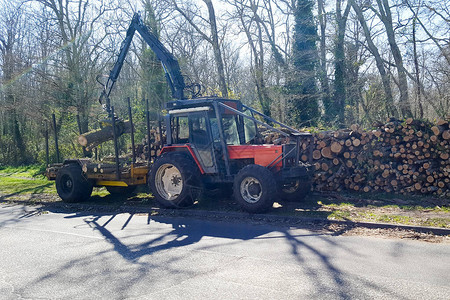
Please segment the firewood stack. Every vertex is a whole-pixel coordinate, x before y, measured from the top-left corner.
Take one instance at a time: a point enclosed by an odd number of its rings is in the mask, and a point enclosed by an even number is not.
[[[318,191],[341,191],[345,189],[364,192],[378,191],[406,194],[430,194],[450,197],[450,130],[448,120],[439,120],[435,125],[425,121],[409,119],[403,121],[391,119],[385,124],[374,124],[376,129],[367,131],[363,130],[357,125],[352,125],[349,130],[327,131],[314,134],[314,141],[313,162],[315,167],[314,188]],[[302,160],[307,162],[307,156],[303,155]]]
[[[161,145],[165,143],[165,133],[163,130],[163,143],[161,143],[161,136],[159,132],[159,128],[157,126],[156,128],[152,128],[150,131],[150,140],[147,135],[143,138],[141,144],[137,144],[136,147],[136,157],[139,159],[147,161],[148,160],[149,160],[148,154],[149,156],[149,146],[150,148],[150,156],[154,158],[155,157],[160,154]]]

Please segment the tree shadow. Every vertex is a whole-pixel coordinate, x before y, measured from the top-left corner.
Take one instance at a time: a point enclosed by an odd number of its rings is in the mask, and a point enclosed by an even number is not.
[[[195,219],[153,216],[148,212],[143,226],[147,227],[148,231],[136,233],[131,232],[137,225],[133,222],[137,214],[130,214],[126,219],[118,218],[118,214],[105,214],[78,212],[63,218],[79,220],[79,227],[88,226],[98,233],[112,247],[104,247],[81,258],[73,259],[64,263],[40,276],[23,288],[23,294],[29,288],[36,289],[55,280],[63,282],[83,282],[86,289],[93,289],[99,282],[108,281],[111,275],[116,269],[117,253],[125,262],[126,268],[132,270],[119,276],[123,279],[112,287],[112,293],[120,298],[129,296],[126,292],[134,286],[142,284],[142,278],[151,274],[157,281],[160,275],[156,272],[180,279],[180,283],[187,278],[210,275],[214,272],[221,272],[223,267],[203,266],[204,270],[199,274],[185,265],[196,255],[228,255],[234,264],[239,260],[248,258],[246,254],[231,255],[223,252],[222,247],[240,247],[243,242],[251,240],[266,240],[270,243],[289,244],[290,251],[281,253],[294,258],[298,263],[299,271],[307,275],[309,281],[314,283],[314,290],[311,297],[319,297],[324,294],[335,299],[362,298],[371,298],[371,292],[375,291],[400,299],[405,298],[389,288],[385,288],[341,269],[334,261],[333,253],[338,250],[344,251],[355,257],[367,258],[357,250],[340,243],[329,234],[309,231],[294,232],[294,228],[237,222],[214,222]],[[37,216],[36,212],[25,210],[16,214],[17,220]],[[183,251],[168,252],[167,260],[162,259],[160,254],[157,259],[148,258],[158,253],[175,249]],[[210,240],[220,238],[217,242],[200,243],[202,239]],[[135,220],[141,226],[143,220]],[[58,208],[51,212],[58,213]],[[83,273],[79,270],[90,270]],[[95,244],[100,240],[95,239]],[[259,263],[264,263],[262,259]],[[321,242],[317,243],[318,238]]]
[[[36,209],[29,209],[28,210],[26,206],[19,205],[12,203],[2,203],[1,208],[5,208],[7,210],[0,210],[0,216],[5,214],[8,218],[0,222],[0,228],[2,228],[6,226],[18,223],[23,219],[34,216],[40,211]],[[12,215],[11,214],[10,208],[11,208],[15,209]]]
[[[109,224],[116,218],[117,214],[113,214],[107,219],[105,223],[101,224],[100,219],[106,215],[98,215],[94,216],[84,213],[77,213],[73,215],[65,218],[78,218],[82,217],[85,223],[94,230],[99,232],[105,238],[123,258],[130,261],[134,261],[142,257],[156,252],[195,244],[205,237],[210,237],[221,238],[244,241],[249,240],[268,233],[270,230],[258,227],[248,226],[245,231],[242,231],[240,226],[221,222],[217,224],[207,221],[208,226],[205,226],[205,222],[200,220],[191,220],[183,218],[161,217],[153,217],[149,212],[147,215],[147,225],[150,225],[151,221],[162,224],[171,224],[172,230],[154,239],[149,240],[136,246],[128,247],[110,231],[105,227]],[[135,215],[131,213],[121,227],[121,231],[125,229]],[[164,243],[158,243],[163,240],[168,240]],[[169,240],[165,239],[169,236]]]
[[[313,246],[300,238],[294,236],[287,230],[283,232],[287,241],[290,243],[292,254],[303,267],[305,272],[312,281],[316,283],[317,295],[311,295],[313,298],[320,297],[325,294],[328,296],[331,294],[333,299],[349,299],[353,298],[364,299],[374,298],[371,292],[375,291],[379,293],[387,294],[394,299],[409,299],[401,295],[394,290],[375,284],[359,276],[356,276],[342,270],[333,263],[333,256],[329,254],[325,254],[324,250]],[[328,244],[327,248],[336,249],[341,248],[356,257],[362,256],[358,252],[350,248],[341,246],[328,237],[323,235],[317,237]],[[314,258],[320,261],[321,269],[314,265],[309,264],[305,252],[312,253]],[[359,288],[355,293],[355,287]]]

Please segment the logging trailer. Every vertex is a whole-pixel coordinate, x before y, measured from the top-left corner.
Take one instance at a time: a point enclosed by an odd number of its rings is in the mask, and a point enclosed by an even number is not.
[[[164,207],[176,208],[189,206],[199,199],[205,190],[216,188],[232,189],[234,198],[244,211],[254,213],[263,212],[271,207],[277,199],[300,200],[306,196],[311,187],[311,165],[300,161],[300,157],[304,151],[310,160],[312,156],[312,138],[311,134],[298,131],[267,116],[244,104],[240,101],[215,97],[198,97],[198,86],[192,86],[194,99],[185,99],[184,94],[186,86],[177,61],[173,56],[148,29],[141,20],[138,14],[135,14],[121,47],[120,53],[100,96],[100,102],[108,114],[110,135],[115,143],[115,164],[98,164],[89,159],[74,159],[66,160],[61,164],[50,165],[47,169],[47,178],[56,181],[56,190],[63,201],[70,202],[82,201],[89,198],[94,186],[105,186],[110,193],[130,195],[138,185],[148,185],[156,200]],[[144,163],[136,163],[132,117],[129,109],[131,139],[133,156],[129,167],[120,166],[117,144],[117,137],[126,132],[123,120],[117,118],[110,103],[109,96],[123,64],[135,31],[138,31],[162,63],[174,100],[166,103],[164,116],[159,119],[160,142],[158,155],[151,157]],[[262,144],[260,128],[274,131],[284,138],[284,144]],[[147,107],[147,127],[149,127],[149,113]],[[148,133],[148,145],[152,142]]]

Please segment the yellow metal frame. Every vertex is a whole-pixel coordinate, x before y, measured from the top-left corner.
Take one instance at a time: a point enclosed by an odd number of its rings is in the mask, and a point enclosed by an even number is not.
[[[147,183],[147,176],[149,169],[147,166],[143,167],[135,167],[132,164],[130,172],[127,176],[124,174],[126,178],[122,178],[122,180],[113,180],[115,174],[108,174],[103,178],[104,174],[95,174],[96,178],[91,178],[96,180],[95,186],[109,186],[126,187],[132,185],[142,185]],[[103,177],[98,177],[96,176],[101,176]]]
[[[127,187],[128,185],[128,184],[122,181],[106,181],[100,180],[96,182],[97,187],[98,186],[112,186]]]

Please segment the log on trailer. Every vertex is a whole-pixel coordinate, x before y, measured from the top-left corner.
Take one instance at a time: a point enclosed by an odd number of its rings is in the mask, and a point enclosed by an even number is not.
[[[83,134],[78,137],[78,143],[82,146],[88,148],[86,149],[91,149],[107,141],[113,140],[114,136],[112,126],[107,126],[101,129],[88,132]],[[125,133],[131,133],[131,123],[128,121],[124,121],[122,122],[118,122],[116,126],[116,131],[117,137]]]

